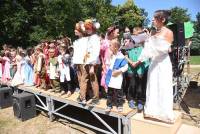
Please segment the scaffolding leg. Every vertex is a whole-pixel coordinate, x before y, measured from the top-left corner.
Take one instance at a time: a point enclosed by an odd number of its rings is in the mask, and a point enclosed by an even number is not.
[[[121,119],[122,118],[118,117],[118,134],[121,134]]]
[[[125,117],[122,118],[123,130],[123,134],[129,134],[129,130],[128,119]]]
[[[53,121],[55,118],[52,111],[54,110],[54,105],[53,100],[49,97],[47,97],[46,100],[48,111],[48,115],[50,119],[50,121]]]

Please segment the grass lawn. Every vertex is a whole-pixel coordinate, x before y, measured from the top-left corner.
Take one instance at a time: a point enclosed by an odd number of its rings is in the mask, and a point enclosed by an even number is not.
[[[200,56],[191,56],[190,59],[190,64],[196,65],[200,65]]]

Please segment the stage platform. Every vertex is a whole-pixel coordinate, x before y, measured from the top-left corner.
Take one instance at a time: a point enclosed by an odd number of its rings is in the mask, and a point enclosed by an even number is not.
[[[19,86],[14,88],[14,92],[15,94],[23,92],[27,92],[32,93],[34,94],[37,102],[36,103],[36,107],[45,111],[48,112],[48,113],[50,120],[54,120],[55,115],[77,123],[93,129],[100,132],[108,134],[132,134],[131,131],[131,117],[137,113],[137,109],[130,109],[127,102],[126,100],[123,106],[123,112],[118,112],[115,106],[113,108],[110,112],[105,112],[106,106],[106,99],[100,99],[100,103],[96,105],[92,105],[88,104],[84,105],[77,102],[77,99],[79,95],[79,92],[74,92],[71,96],[67,98],[66,95],[62,95],[62,96],[58,93],[49,92],[47,89],[47,91],[33,87],[21,85]],[[88,118],[84,117],[87,119],[81,121],[78,117],[82,117],[80,116],[89,116],[92,118]],[[71,117],[67,113],[71,113],[75,114]],[[76,111],[81,111],[81,114],[80,112]]]
[[[84,105],[76,101],[79,95],[79,92],[74,92],[70,97],[66,97],[66,95],[60,95],[59,93],[55,93],[47,91],[33,87],[21,85],[17,87],[13,87],[14,94],[18,94],[24,92],[28,92],[34,94],[36,99],[36,106],[38,110],[46,111],[49,115],[49,119],[52,121],[57,117],[66,119],[84,126],[106,134],[138,134],[136,133],[145,134],[148,132],[158,134],[161,132],[169,134],[176,134],[180,127],[182,123],[181,115],[182,115],[180,111],[175,111],[176,119],[175,124],[168,124],[152,120],[144,119],[143,113],[137,113],[137,109],[130,109],[126,100],[123,106],[123,112],[118,112],[115,106],[109,113],[105,111],[106,105],[106,99],[100,99],[100,103],[96,105],[92,105],[88,104]]]
[[[118,112],[115,106],[113,108],[111,111],[112,112],[107,113],[105,112],[106,104],[106,99],[100,99],[100,103],[96,105],[92,105],[86,104],[85,106],[81,104],[80,105],[77,101],[78,95],[79,97],[79,92],[74,92],[70,97],[66,97],[66,95],[62,95],[61,97],[60,93],[49,92],[48,90],[46,91],[44,91],[44,90],[33,87],[27,86],[18,86],[18,89],[23,89],[25,91],[34,93],[39,94],[46,96],[50,96],[54,99],[62,101],[66,101],[67,102],[85,109],[88,109],[92,107],[96,110],[102,111],[101,113],[110,115],[112,116],[117,115],[126,116],[133,112],[135,112],[136,111],[130,108],[129,107],[127,101],[124,103],[123,108],[123,112]]]

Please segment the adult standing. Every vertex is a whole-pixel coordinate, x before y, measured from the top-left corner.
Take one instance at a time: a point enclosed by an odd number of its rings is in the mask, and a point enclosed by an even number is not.
[[[105,80],[106,74],[110,64],[110,58],[111,54],[110,47],[110,41],[119,37],[119,28],[116,26],[112,26],[108,28],[107,31],[105,39],[101,41],[100,51],[100,55],[102,66],[101,78],[101,82],[100,84],[105,90],[107,93],[107,89],[108,87],[106,85]]]
[[[146,59],[150,58],[151,61],[148,72],[147,84],[146,97],[146,101],[144,109],[144,113],[145,117],[155,118],[156,119],[169,123],[174,123],[173,102],[173,95],[172,74],[172,66],[168,52],[169,52],[171,47],[170,47],[173,40],[173,32],[164,25],[166,25],[168,21],[167,21],[170,14],[169,11],[163,10],[159,10],[154,13],[153,24],[156,29],[156,33],[152,36],[146,41],[145,46],[138,61],[135,65],[136,65],[140,63]]]

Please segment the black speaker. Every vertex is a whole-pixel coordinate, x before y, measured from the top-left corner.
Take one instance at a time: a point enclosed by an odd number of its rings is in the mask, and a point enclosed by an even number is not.
[[[173,45],[176,46],[184,46],[185,44],[185,38],[184,27],[184,23],[178,23],[176,24],[168,25],[169,29],[171,29],[173,31],[174,39]]]
[[[36,116],[36,110],[35,99],[34,95],[29,93],[24,92],[22,93],[13,95],[13,106],[14,116],[21,120],[22,121],[24,121],[32,118]]]
[[[12,106],[12,95],[13,93],[12,88],[8,87],[1,87],[0,90],[0,109],[5,108]]]

